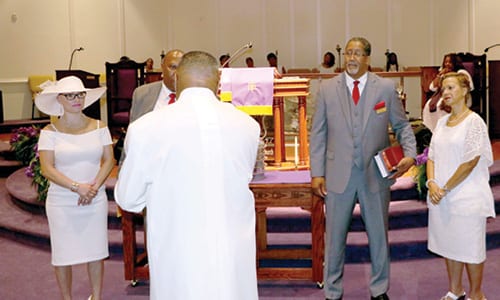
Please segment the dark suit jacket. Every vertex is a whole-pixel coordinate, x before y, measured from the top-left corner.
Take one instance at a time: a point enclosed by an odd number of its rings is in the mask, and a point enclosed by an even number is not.
[[[316,177],[325,177],[327,190],[337,193],[344,192],[351,174],[353,163],[354,141],[352,135],[352,127],[350,107],[348,101],[352,101],[350,94],[346,86],[346,74],[342,73],[334,78],[322,81],[318,93],[315,113],[313,119],[310,142],[310,154],[311,176]],[[368,73],[367,81],[361,96],[364,104],[362,126],[359,133],[362,137],[362,166],[365,171],[367,188],[372,192],[376,192],[382,187],[389,187],[394,181],[382,178],[376,167],[373,157],[377,152],[390,144],[387,125],[391,124],[399,142],[403,147],[405,156],[416,157],[416,145],[414,133],[409,123],[401,102],[397,97],[394,82],[389,79],[382,78],[372,73]],[[375,109],[383,105],[386,109]]]

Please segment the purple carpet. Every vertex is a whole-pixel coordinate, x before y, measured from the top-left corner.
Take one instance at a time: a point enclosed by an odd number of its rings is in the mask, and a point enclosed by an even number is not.
[[[50,264],[50,251],[47,221],[42,208],[35,203],[27,206],[12,199],[6,188],[6,178],[0,178],[0,270],[0,299],[59,299],[58,290],[53,270]],[[426,251],[426,208],[424,203],[414,200],[391,202],[390,213],[391,273],[391,287],[389,293],[392,299],[438,299],[447,292],[446,270],[442,259]],[[109,229],[110,257],[105,263],[104,299],[149,299],[148,282],[141,282],[134,288],[124,278],[121,244],[121,231],[119,221],[114,214],[117,205],[110,201]],[[367,239],[357,210],[349,235],[344,279],[345,299],[369,299],[368,286],[370,265],[367,261]],[[271,217],[269,221],[269,242],[278,247],[282,244],[295,244],[306,247],[310,245],[310,235],[306,233],[308,224],[308,213],[297,209],[272,209],[268,212]],[[323,291],[317,287],[315,283],[307,281],[259,281],[259,299],[324,299]],[[488,224],[488,258],[485,268],[483,287],[488,299],[500,299],[500,251],[500,219]],[[84,266],[76,266],[73,272],[73,299],[87,299],[90,290]],[[22,179],[17,179],[12,182],[17,194],[31,193],[23,188]],[[500,185],[496,184],[492,188],[495,196],[498,213],[500,204]],[[466,279],[464,273],[464,282],[467,288]]]

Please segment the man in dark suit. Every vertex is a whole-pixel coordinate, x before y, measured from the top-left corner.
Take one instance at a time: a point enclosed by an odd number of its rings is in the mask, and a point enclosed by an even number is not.
[[[158,108],[175,102],[175,72],[182,58],[183,54],[182,50],[170,50],[164,57],[161,64],[163,80],[143,85],[136,89],[133,94],[132,104],[130,114],[130,121],[131,123],[143,115]]]
[[[389,268],[390,262],[388,240],[388,210],[390,199],[390,186],[394,183],[394,179],[404,173],[413,165],[416,154],[416,141],[401,102],[397,97],[394,82],[369,72],[371,45],[366,39],[358,37],[349,40],[345,48],[345,72],[329,80],[324,80],[319,88],[316,107],[311,130],[310,151],[312,185],[314,193],[325,198],[326,214],[325,285],[325,295],[327,299],[341,299],[343,294],[342,280],[345,254],[346,239],[355,203],[359,202],[368,237],[372,267],[370,285],[371,299],[389,299],[387,292],[389,285]],[[377,168],[373,157],[380,150],[390,145],[388,125],[391,125],[399,142],[403,148],[405,157],[399,163],[395,174],[388,178],[382,178]]]

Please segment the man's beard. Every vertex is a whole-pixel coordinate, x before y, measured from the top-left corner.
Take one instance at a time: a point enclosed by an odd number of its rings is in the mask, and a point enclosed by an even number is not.
[[[358,73],[360,68],[359,69],[359,65],[351,64],[347,64],[346,69],[348,73],[348,74],[353,75],[357,74]]]

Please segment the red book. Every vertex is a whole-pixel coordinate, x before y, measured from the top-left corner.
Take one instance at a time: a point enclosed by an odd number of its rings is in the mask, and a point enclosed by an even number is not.
[[[395,168],[404,156],[403,148],[399,145],[395,146],[391,146],[380,151],[376,154],[374,158],[378,168],[381,174],[384,178],[389,176],[395,173]]]

